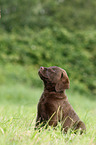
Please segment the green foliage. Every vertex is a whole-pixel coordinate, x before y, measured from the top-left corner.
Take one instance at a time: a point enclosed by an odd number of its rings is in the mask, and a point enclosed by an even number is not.
[[[0,77],[0,83],[8,81],[9,82],[17,79],[19,83],[19,81],[23,83],[27,83],[31,85],[37,86],[41,86],[38,78],[37,77],[37,72],[40,66],[51,66],[56,65],[65,69],[68,73],[69,77],[71,81],[71,87],[78,91],[87,93],[96,94],[96,83],[95,79],[96,69],[95,70],[96,62],[96,29],[95,31],[96,25],[95,26],[96,18],[96,14],[95,16],[96,11],[95,6],[96,8],[96,1],[92,0],[91,1],[81,0],[75,0],[71,1],[65,0],[58,0],[54,1],[50,0],[43,1],[45,0],[23,0],[19,1],[17,0],[13,1],[9,0],[7,4],[7,0],[0,0],[0,8],[2,13],[2,17],[0,20],[0,53],[1,73],[3,77]],[[7,73],[6,67],[10,66],[12,71]],[[19,70],[15,72],[14,66]],[[6,79],[7,76],[9,76],[10,80]],[[3,69],[2,65],[4,67],[4,71]],[[8,74],[12,73],[12,75]]]
[[[96,31],[84,31],[72,33],[67,30],[63,28],[60,28],[54,27],[54,29],[47,28],[40,31],[39,32],[39,33],[28,28],[25,28],[23,32],[21,29],[19,33],[15,32],[7,33],[2,34],[2,38],[0,35],[0,60],[1,64],[8,64],[4,67],[9,67],[8,69],[3,67],[2,69],[4,73],[5,74],[9,76],[9,74],[10,73],[14,76],[10,75],[10,80],[12,76],[13,77],[18,79],[16,80],[22,80],[31,84],[35,86],[40,86],[40,84],[37,78],[37,73],[40,66],[51,66],[55,65],[64,68],[68,73],[69,77],[71,81],[71,87],[72,87],[81,92],[91,93],[95,94],[96,92],[96,84],[95,80],[96,68],[95,70],[96,61],[95,56],[96,58]],[[14,71],[10,72],[10,68],[12,70]],[[14,68],[15,65],[15,70]],[[22,66],[21,68],[19,67]]]
[[[55,26],[64,27],[68,29],[73,31],[74,30],[83,29],[96,28],[96,14],[95,16],[96,10],[96,1],[94,0],[89,1],[83,0],[75,0],[71,1],[65,0],[53,0],[55,1],[49,0],[45,0],[47,1],[41,0],[23,0],[19,1],[17,0],[13,1],[9,0],[7,4],[7,0],[2,0],[0,1],[0,5],[2,12],[2,16],[1,27],[5,28],[6,30],[11,31],[14,29],[18,29],[18,27],[23,27],[27,26],[33,29],[40,29],[44,28],[49,27],[51,28]]]
[[[42,86],[41,81],[39,78],[38,73],[38,72],[37,68],[36,68],[32,66],[27,65],[22,67],[21,65],[12,64],[8,64],[3,66],[1,64],[0,69],[0,85],[2,85],[6,84],[10,86],[10,84],[13,85],[18,84],[22,84],[33,87],[33,88],[37,87],[41,87]]]

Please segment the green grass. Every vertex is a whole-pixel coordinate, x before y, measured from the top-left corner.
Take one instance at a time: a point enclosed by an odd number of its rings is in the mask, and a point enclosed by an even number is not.
[[[76,135],[68,132],[67,134],[62,134],[60,130],[60,123],[55,131],[53,128],[52,128],[45,130],[40,131],[42,132],[34,131],[34,128],[36,116],[37,104],[39,99],[42,92],[42,89],[32,88],[27,87],[27,86],[15,84],[16,85],[6,85],[0,86],[0,145],[17,145],[15,144],[22,145],[52,145],[62,145],[66,144],[70,145],[95,145],[96,143],[96,100],[89,99],[89,97],[88,96],[84,96],[77,93],[73,93],[69,90],[68,89],[67,94],[69,101],[81,119],[86,124],[87,130],[86,134],[81,135],[77,134]]]

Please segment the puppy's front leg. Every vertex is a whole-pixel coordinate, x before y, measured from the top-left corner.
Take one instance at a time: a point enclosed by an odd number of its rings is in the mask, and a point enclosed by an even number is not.
[[[58,123],[57,118],[55,111],[53,114],[53,118],[52,115],[49,120],[49,123],[47,123],[51,126],[56,127],[57,125],[57,121]]]

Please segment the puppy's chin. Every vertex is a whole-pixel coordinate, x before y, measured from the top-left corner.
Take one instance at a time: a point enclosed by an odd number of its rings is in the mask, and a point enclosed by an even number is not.
[[[38,72],[40,78],[43,80],[44,78],[40,70]]]
[[[44,76],[40,70],[39,69],[38,73],[40,77],[44,82],[47,78],[45,77]]]

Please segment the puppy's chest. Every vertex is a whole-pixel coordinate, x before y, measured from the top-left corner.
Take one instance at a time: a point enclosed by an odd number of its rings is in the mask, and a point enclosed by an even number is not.
[[[69,104],[68,103],[67,97],[63,98],[63,96],[59,96],[59,97],[54,95],[44,94],[43,94],[41,98],[42,101],[41,101],[44,106],[47,106],[47,108],[50,108],[55,111],[59,109],[58,108],[61,110],[62,108],[62,110],[66,110],[67,109]]]
[[[51,106],[56,110],[58,110],[59,107],[60,111],[62,109],[63,110],[68,108],[68,104],[66,100],[62,99],[52,98],[48,98],[47,100],[46,98],[45,105],[47,103],[49,108]]]

